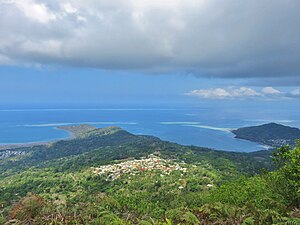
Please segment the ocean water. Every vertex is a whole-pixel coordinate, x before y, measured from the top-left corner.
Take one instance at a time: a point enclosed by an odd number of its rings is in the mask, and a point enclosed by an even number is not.
[[[224,109],[224,107],[198,108],[105,108],[101,108],[51,109],[0,109],[0,144],[9,144],[47,141],[65,138],[69,136],[67,132],[56,129],[56,126],[64,125],[89,124],[98,127],[115,126],[119,126],[135,134],[142,134],[153,135],[165,140],[175,142],[186,145],[193,145],[228,151],[247,152],[255,151],[267,148],[259,144],[243,140],[235,139],[230,130],[244,126],[255,125],[270,122],[276,122],[292,126],[300,127],[300,122],[298,119],[298,111],[292,110],[282,112],[271,110],[262,112],[252,111],[245,109]]]

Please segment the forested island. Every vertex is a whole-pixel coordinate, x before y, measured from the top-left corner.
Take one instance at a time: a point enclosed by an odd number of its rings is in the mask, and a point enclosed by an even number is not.
[[[273,147],[280,147],[284,145],[288,145],[295,146],[297,138],[298,139],[300,139],[300,130],[299,128],[291,127],[275,123],[270,123],[266,124],[262,124],[264,125],[246,127],[240,128],[232,131],[236,136],[234,137],[247,140],[259,143]]]
[[[0,159],[0,224],[129,224],[156,225],[189,224],[300,224],[300,204],[299,192],[300,184],[300,143],[293,149],[283,146],[277,150],[246,153],[227,152],[192,146],[185,146],[170,142],[151,136],[132,134],[118,127],[97,128],[85,125],[81,126],[60,127],[74,133],[73,138],[44,145],[26,146],[0,151],[4,155],[4,151],[17,152],[19,154],[8,154]]]

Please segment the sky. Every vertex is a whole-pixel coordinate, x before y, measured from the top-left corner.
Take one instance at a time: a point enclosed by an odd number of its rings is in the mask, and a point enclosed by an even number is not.
[[[269,102],[280,105],[283,101],[300,104],[300,0],[225,0],[221,1],[213,0],[50,0],[0,0],[0,105],[26,104],[105,104],[118,105],[122,104],[195,105],[226,102],[230,101],[239,104],[244,101]]]

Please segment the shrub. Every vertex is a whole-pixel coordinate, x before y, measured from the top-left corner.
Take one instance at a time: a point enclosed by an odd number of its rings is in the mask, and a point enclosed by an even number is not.
[[[42,209],[45,205],[43,198],[38,195],[32,194],[28,194],[27,196],[22,199],[16,204],[13,206],[9,213],[8,218],[9,220],[13,220],[13,219],[21,221],[25,224],[34,224],[34,218],[41,214]]]

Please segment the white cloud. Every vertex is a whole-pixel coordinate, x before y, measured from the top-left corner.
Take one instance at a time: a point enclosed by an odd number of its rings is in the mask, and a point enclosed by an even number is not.
[[[194,96],[204,98],[221,98],[219,99],[227,98],[231,97],[231,94],[227,91],[225,89],[219,88],[215,88],[217,89],[206,89],[194,90],[185,94],[186,95],[190,96]]]
[[[46,23],[52,20],[55,20],[56,18],[55,14],[50,11],[43,3],[36,3],[32,0],[13,0],[9,2],[12,4],[13,4],[20,10],[24,13],[27,18],[37,21],[41,23]]]
[[[74,7],[68,2],[68,3],[63,4],[63,8],[64,8],[66,12],[72,14],[77,12],[78,10]]]
[[[248,97],[259,96],[260,94],[253,89],[251,88],[245,87],[241,87],[236,89],[234,88],[230,88],[229,90],[231,91],[232,95],[232,97]]]
[[[231,87],[226,89],[222,88],[210,89],[206,89],[194,90],[187,93],[185,95],[198,97],[202,98],[217,99],[228,99],[243,98],[256,97],[262,95],[253,89],[247,87],[243,87],[235,88]]]
[[[267,95],[280,94],[282,93],[278,90],[272,87],[265,87],[262,89],[262,93],[266,94]]]
[[[11,61],[20,64],[36,64],[51,65],[55,64],[71,66],[93,67],[103,69],[156,71],[182,71],[198,75],[218,77],[300,77],[300,48],[299,44],[300,28],[298,22],[300,18],[300,0],[263,0],[248,0],[244,1],[234,0],[152,0],[23,0],[0,0],[0,54]],[[28,42],[34,42],[33,48],[28,48]],[[53,49],[51,43],[57,43]]]
[[[258,91],[252,88],[246,87],[229,87],[225,88],[217,88],[193,90],[187,93],[184,95],[197,97],[201,98],[214,99],[237,99],[258,98],[267,100],[282,99],[286,99],[299,98],[300,96],[300,88],[295,89],[290,91],[281,91],[276,89],[272,87],[265,87],[260,90],[262,91]]]

